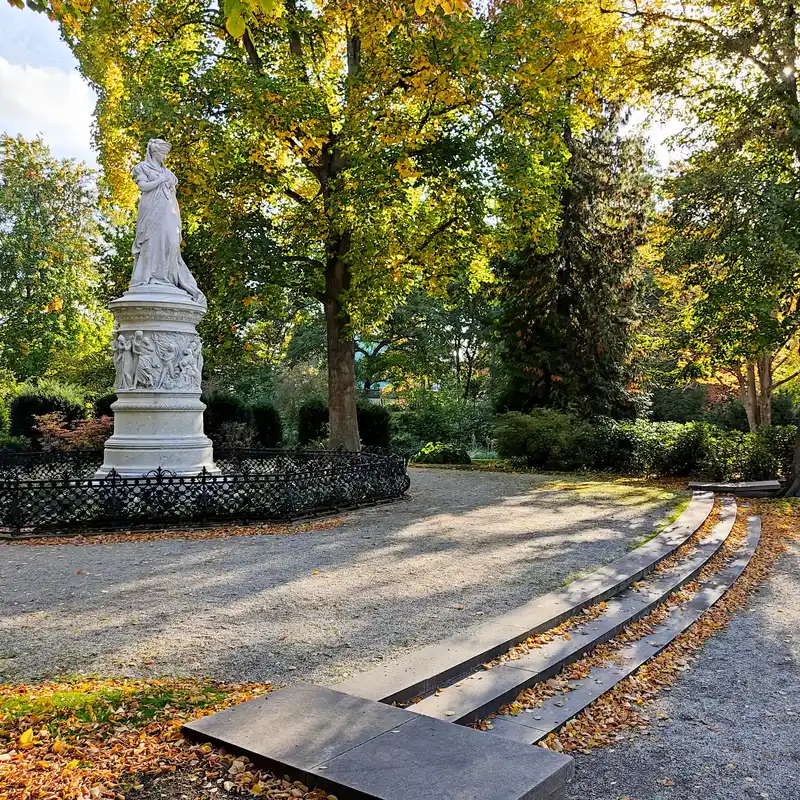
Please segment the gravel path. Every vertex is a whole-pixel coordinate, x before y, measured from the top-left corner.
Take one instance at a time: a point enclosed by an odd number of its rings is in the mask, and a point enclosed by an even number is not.
[[[728,628],[707,642],[698,658],[682,679],[653,706],[651,718],[660,712],[667,717],[649,732],[621,745],[576,758],[576,776],[569,793],[569,800],[786,800],[800,798],[800,547],[793,546],[745,610],[738,611]]]
[[[291,681],[300,678],[331,684],[383,657],[438,640],[559,586],[564,580],[621,555],[632,540],[651,530],[675,505],[676,497],[657,490],[626,490],[615,494],[536,488],[543,480],[537,476],[438,470],[412,470],[412,499],[350,514],[339,528],[307,534],[58,546],[0,545],[0,680],[32,680],[66,671],[124,675],[202,674],[233,681]]]

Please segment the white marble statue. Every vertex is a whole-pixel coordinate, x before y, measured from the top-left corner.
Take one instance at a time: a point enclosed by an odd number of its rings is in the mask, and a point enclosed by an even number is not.
[[[175,286],[186,291],[196,303],[205,304],[205,298],[181,256],[181,217],[176,195],[177,177],[162,163],[172,147],[169,143],[161,139],[150,139],[145,160],[134,167],[133,174],[141,193],[138,209],[135,238],[133,246],[134,268],[130,284],[131,288],[150,284]]]

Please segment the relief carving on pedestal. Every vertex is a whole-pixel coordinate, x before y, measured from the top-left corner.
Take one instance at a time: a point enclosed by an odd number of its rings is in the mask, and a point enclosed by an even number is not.
[[[116,373],[115,388],[116,392],[140,390],[186,391],[199,392],[203,363],[200,338],[195,334],[172,332],[145,332],[137,329],[133,335],[117,332],[112,343],[113,357]]]

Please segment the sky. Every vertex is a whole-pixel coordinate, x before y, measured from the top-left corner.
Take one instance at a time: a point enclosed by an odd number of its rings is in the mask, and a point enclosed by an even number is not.
[[[0,0],[0,130],[12,135],[22,134],[27,139],[40,134],[56,156],[81,160],[96,167],[96,156],[91,143],[92,115],[96,96],[77,71],[77,64],[68,47],[60,38],[58,26],[43,15],[26,8],[22,10],[11,6],[4,0]]]
[[[57,157],[78,159],[93,167],[97,166],[96,155],[91,142],[92,115],[96,96],[78,72],[77,63],[66,44],[61,40],[58,27],[45,16],[28,9],[18,9],[0,0],[0,131],[31,138],[40,134]],[[680,128],[677,122],[670,120],[664,124],[653,123],[648,130],[650,142],[662,167],[666,167],[671,159],[683,154],[672,150],[664,140]],[[636,112],[632,121],[637,125],[647,122],[646,113]]]

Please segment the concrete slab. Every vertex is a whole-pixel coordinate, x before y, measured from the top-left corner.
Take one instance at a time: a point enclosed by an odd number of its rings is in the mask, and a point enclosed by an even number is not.
[[[573,776],[573,759],[559,754],[408,712],[394,707],[317,686],[299,684],[184,725],[184,730],[191,738],[209,740],[232,751],[246,754],[254,761],[345,798],[397,800],[562,800],[567,780]]]
[[[416,714],[391,706],[374,703],[309,684],[299,683],[185,724],[184,731],[190,736],[207,740],[297,770],[308,771],[320,764],[368,740],[417,718]]]
[[[543,800],[558,796],[573,773],[573,760],[547,750],[531,747],[495,737],[487,737],[481,732],[421,717],[396,730],[373,739],[324,764],[325,779],[367,796],[387,800],[521,800]],[[498,741],[507,746],[498,749]]]
[[[562,589],[546,594],[457,636],[424,648],[360,674],[355,675],[337,686],[341,691],[385,703],[403,702],[428,694],[437,688],[468,674],[481,665],[535,634],[551,628],[589,606],[611,597],[648,573],[662,560],[691,537],[703,523],[713,508],[714,496],[708,492],[695,492],[689,505],[679,519],[643,546]]]

